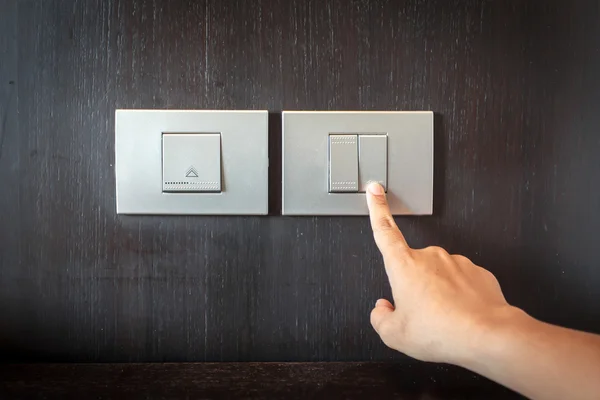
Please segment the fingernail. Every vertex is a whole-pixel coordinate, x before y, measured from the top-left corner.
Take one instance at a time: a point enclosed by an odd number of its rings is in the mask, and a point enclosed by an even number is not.
[[[382,186],[378,183],[374,182],[370,182],[372,183],[369,183],[368,188],[367,188],[370,193],[374,195],[382,195],[384,194],[384,190]]]

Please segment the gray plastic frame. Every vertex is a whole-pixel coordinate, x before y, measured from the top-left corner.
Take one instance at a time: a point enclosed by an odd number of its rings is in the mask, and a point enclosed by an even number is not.
[[[360,112],[284,111],[282,116],[283,132],[282,147],[283,156],[282,211],[283,215],[369,215],[364,193],[328,193],[328,134],[333,133],[363,134],[376,132],[387,134],[388,163],[387,178],[388,186],[387,195],[391,210],[394,215],[431,215],[433,211],[433,178],[434,114],[430,111],[412,111]]]
[[[116,110],[115,143],[116,201],[118,214],[169,214],[264,215],[268,213],[268,111],[174,110]],[[162,132],[193,133],[221,133],[222,192],[214,193],[163,193],[162,176]]]

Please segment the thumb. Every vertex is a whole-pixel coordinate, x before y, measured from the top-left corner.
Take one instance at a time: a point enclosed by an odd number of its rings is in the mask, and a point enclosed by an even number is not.
[[[383,299],[379,299],[376,303],[375,308],[371,311],[370,320],[373,327],[380,337],[382,336],[382,327],[385,323],[392,315],[394,311],[394,306],[387,300]]]

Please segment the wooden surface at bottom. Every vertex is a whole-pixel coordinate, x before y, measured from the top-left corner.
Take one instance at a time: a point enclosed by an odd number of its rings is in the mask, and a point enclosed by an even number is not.
[[[45,399],[92,398],[162,399],[177,398],[211,399],[232,398],[297,398],[350,399],[357,398],[390,399],[494,399],[519,398],[519,396],[488,380],[463,369],[451,366],[413,362],[409,364],[385,363],[196,363],[162,364],[0,364],[0,398],[41,398]]]

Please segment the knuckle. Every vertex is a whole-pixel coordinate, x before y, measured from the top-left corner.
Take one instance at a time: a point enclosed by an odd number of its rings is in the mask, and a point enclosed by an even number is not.
[[[458,255],[452,255],[452,258],[459,264],[470,264],[472,263],[470,259],[462,255],[456,254]]]
[[[483,271],[484,276],[488,279],[492,281],[498,282],[497,281],[497,279],[493,273],[488,270],[481,268]]]
[[[424,249],[424,250],[432,254],[436,255],[440,257],[444,257],[449,256],[449,255],[446,250],[438,246],[430,246]]]
[[[484,279],[490,281],[496,281],[497,283],[497,279],[493,273],[486,269],[478,266],[476,266],[476,269],[483,278]]]

